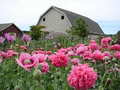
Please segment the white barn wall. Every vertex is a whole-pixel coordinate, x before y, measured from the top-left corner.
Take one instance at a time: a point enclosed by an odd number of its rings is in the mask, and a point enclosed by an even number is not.
[[[58,32],[56,31],[61,32],[65,32],[67,28],[68,30],[70,26],[71,26],[68,21],[66,17],[66,15],[65,17],[64,14],[52,8],[53,9],[49,9],[51,10],[47,12],[41,19],[39,25],[43,25],[46,26],[45,31],[52,32],[50,31],[55,31]],[[64,18],[65,19],[61,19],[61,15],[62,16],[64,16]],[[43,21],[43,18],[45,18],[45,21]]]

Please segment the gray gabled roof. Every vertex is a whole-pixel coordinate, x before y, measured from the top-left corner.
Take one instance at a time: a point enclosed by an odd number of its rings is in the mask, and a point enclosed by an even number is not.
[[[92,33],[97,34],[104,34],[104,33],[98,24],[92,20],[84,16],[71,12],[57,7],[53,6],[47,10],[40,18],[38,22],[39,23],[41,18],[51,9],[54,8],[60,11],[66,15],[68,19],[72,26],[73,25],[77,22],[75,21],[79,19],[79,18],[83,18],[88,26],[88,30]]]
[[[0,24],[0,32],[4,30],[13,24],[14,23],[8,23],[4,24]]]

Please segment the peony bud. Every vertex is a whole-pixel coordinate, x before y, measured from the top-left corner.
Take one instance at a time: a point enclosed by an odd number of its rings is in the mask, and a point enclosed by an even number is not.
[[[42,65],[40,63],[37,67],[37,69],[41,70],[42,69]]]
[[[38,80],[39,80],[42,74],[40,70],[36,69],[33,73],[33,77]]]
[[[21,88],[18,84],[16,87],[15,85],[15,90],[21,90]]]
[[[16,47],[19,47],[19,44],[15,44]]]

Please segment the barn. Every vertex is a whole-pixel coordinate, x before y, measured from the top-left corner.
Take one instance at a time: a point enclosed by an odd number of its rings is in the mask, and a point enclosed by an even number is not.
[[[65,10],[54,6],[52,6],[42,14],[39,19],[37,25],[42,25],[47,27],[43,30],[49,32],[64,32],[68,29],[77,22],[75,21],[79,19],[79,18],[83,18],[88,26],[88,28],[89,32],[93,35],[103,35],[104,33],[98,24],[99,23],[97,23],[89,18],[78,14],[74,13],[70,11]]]
[[[5,24],[0,24],[0,36],[4,36],[5,33],[13,33],[17,36],[21,37],[22,35],[22,31],[13,23],[3,23]]]

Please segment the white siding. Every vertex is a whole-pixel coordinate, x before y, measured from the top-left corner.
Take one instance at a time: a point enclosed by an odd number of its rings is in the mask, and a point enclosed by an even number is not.
[[[53,9],[49,9],[51,10],[47,12],[41,19],[39,25],[42,25],[46,26],[45,31],[49,31],[49,32],[53,31],[60,32],[65,32],[67,28],[68,30],[70,26],[70,25],[67,19],[64,15],[64,14],[52,8]],[[61,19],[61,16],[64,16],[64,19]],[[43,18],[45,18],[45,21],[43,21]]]

